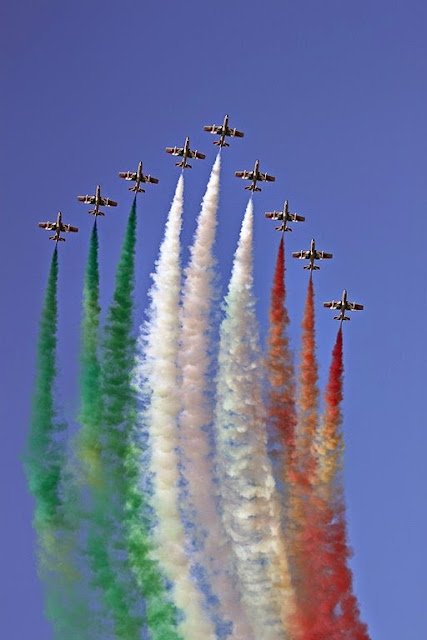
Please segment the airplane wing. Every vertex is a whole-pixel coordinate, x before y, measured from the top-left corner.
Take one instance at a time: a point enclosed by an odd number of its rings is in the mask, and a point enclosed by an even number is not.
[[[127,172],[120,172],[118,176],[127,180],[131,180],[135,181],[137,178],[137,173],[134,173],[129,171]]]
[[[197,151],[192,151],[190,150],[188,155],[192,158],[205,159],[206,157],[206,155]]]
[[[144,176],[144,182],[153,183],[153,184],[157,184],[159,181],[158,179],[150,176]]]
[[[239,131],[235,129],[230,129],[228,133],[228,135],[232,136],[233,137],[244,137],[244,133]]]
[[[258,179],[258,180],[263,181],[271,181],[271,182],[275,181],[275,177],[269,175],[265,173],[260,173]]]
[[[210,132],[214,134],[221,134],[224,127],[216,125],[211,125],[213,126],[204,126],[204,131]]]
[[[320,252],[316,252],[317,256],[316,259],[331,259],[333,256],[333,254],[327,253],[323,251],[318,251]]]
[[[340,301],[333,301],[329,302],[325,302],[324,301],[323,306],[327,308],[336,309],[340,310],[342,306],[342,302]]]
[[[183,156],[184,154],[184,148],[176,148],[178,147],[171,148],[169,147],[164,150],[167,152],[167,153],[178,156]]]
[[[310,257],[310,251],[304,250],[302,250],[298,252],[293,252],[292,255],[294,258],[305,259],[309,259]]]
[[[291,222],[292,221],[301,221],[301,222],[305,221],[305,218],[306,217],[295,214],[290,213],[292,214],[289,214]]]
[[[48,222],[42,223],[44,222],[39,222],[38,225],[41,228],[49,230],[56,230],[56,226],[57,226],[55,222]]]
[[[78,232],[78,228],[76,227],[74,227],[69,224],[62,224],[61,227],[61,231],[66,232]]]
[[[347,302],[347,307],[345,307],[349,310],[362,310],[364,309],[364,305],[354,303]]]
[[[265,215],[265,217],[270,219],[277,220],[283,220],[283,214],[282,214],[278,212],[266,212]]]
[[[117,206],[117,202],[114,201],[110,199],[106,198],[101,198],[101,202],[103,206]]]
[[[254,172],[245,170],[246,171],[236,171],[234,176],[245,179],[252,180],[254,176]]]
[[[96,198],[95,196],[91,196],[87,195],[85,196],[78,196],[77,199],[82,202],[88,204],[95,204]]]

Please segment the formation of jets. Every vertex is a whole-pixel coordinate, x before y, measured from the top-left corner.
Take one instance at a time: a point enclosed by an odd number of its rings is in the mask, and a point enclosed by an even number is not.
[[[203,127],[204,131],[220,137],[212,142],[221,148],[230,146],[226,138],[244,138],[244,133],[229,126],[229,116],[225,115],[222,125],[207,125]],[[254,193],[262,191],[257,182],[274,182],[276,177],[260,171],[260,163],[257,159],[252,170],[235,171],[235,176],[251,183],[244,188]],[[305,217],[289,211],[289,202],[285,199],[283,210],[266,212],[264,217],[282,223],[274,228],[283,233],[293,230],[287,223],[305,222]],[[183,158],[174,165],[183,169],[181,170],[192,168],[188,161],[190,159],[206,159],[205,154],[190,148],[190,140],[187,136],[183,147],[166,147],[165,151],[169,154]],[[141,160],[136,171],[119,172],[118,177],[136,183],[128,188],[136,194],[146,192],[140,185],[149,183],[157,184],[159,180],[143,173],[143,164]],[[96,217],[106,215],[99,207],[116,207],[118,203],[101,195],[101,186],[97,185],[95,195],[77,196],[78,201],[94,206],[88,212]],[[310,249],[293,252],[292,257],[310,261],[303,268],[312,271],[321,268],[314,263],[318,260],[331,259],[333,255],[324,251],[316,250],[315,239],[311,239]],[[78,228],[62,222],[62,215],[59,211],[56,222],[39,222],[38,227],[55,232],[49,239],[53,240],[57,243],[66,241],[61,235],[62,232],[78,232]],[[347,301],[347,290],[344,290],[340,301],[324,302],[324,307],[334,309],[340,312],[334,319],[342,321],[351,319],[345,315],[346,311],[363,310],[363,305]]]

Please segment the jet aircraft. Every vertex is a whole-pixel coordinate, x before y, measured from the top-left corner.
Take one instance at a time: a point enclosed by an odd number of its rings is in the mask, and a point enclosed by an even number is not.
[[[314,264],[314,260],[329,259],[333,257],[332,254],[321,251],[316,250],[315,245],[315,240],[312,238],[311,243],[310,250],[303,250],[296,252],[292,253],[293,258],[306,259],[310,260],[310,263],[304,267],[304,269],[313,270],[318,270],[321,268]]]
[[[347,302],[347,291],[348,290],[344,289],[341,301],[324,302],[323,306],[327,308],[339,310],[341,315],[334,316],[334,319],[342,321],[351,319],[344,314],[347,310],[351,311],[356,310],[364,310],[364,305],[359,304],[352,302]]]
[[[253,171],[248,170],[235,172],[235,176],[243,179],[252,181],[251,185],[245,187],[246,190],[257,191],[261,191],[261,188],[256,186],[257,181],[268,181],[272,182],[275,181],[275,177],[271,176],[266,173],[259,172],[259,160],[256,160]]]
[[[265,213],[265,217],[277,221],[282,221],[281,226],[277,226],[276,230],[282,231],[283,234],[286,231],[292,231],[291,227],[287,226],[287,222],[305,221],[305,217],[289,212],[289,205],[287,199],[284,204],[283,210],[279,212],[278,211],[268,212]]]
[[[145,193],[145,189],[140,188],[140,183],[152,183],[156,184],[160,181],[156,178],[152,177],[149,175],[144,175],[142,171],[143,164],[141,160],[138,165],[137,171],[135,172],[128,171],[119,173],[119,177],[129,181],[134,181],[136,185],[129,187],[129,190],[138,193]]]
[[[175,166],[179,166],[183,168],[192,168],[190,164],[187,163],[187,159],[192,158],[201,159],[205,159],[206,155],[196,151],[192,151],[190,148],[190,141],[189,137],[187,137],[183,148],[173,147],[168,147],[164,150],[169,154],[177,156],[183,156],[183,161],[175,163]]]
[[[226,147],[230,146],[228,142],[224,141],[226,136],[231,137],[244,137],[244,133],[239,131],[235,128],[233,129],[228,126],[229,116],[225,114],[224,120],[222,125],[211,125],[204,126],[204,131],[220,135],[219,140],[215,140],[212,144],[222,147]]]
[[[74,227],[69,224],[62,223],[62,213],[58,212],[57,218],[57,222],[39,222],[38,225],[41,228],[46,229],[50,231],[55,231],[55,234],[49,237],[50,240],[54,240],[57,244],[60,240],[65,242],[65,238],[60,236],[61,232],[78,232],[78,228]]]
[[[117,202],[110,199],[101,197],[100,186],[101,185],[97,185],[96,194],[93,196],[85,195],[87,196],[78,196],[77,199],[83,203],[88,204],[95,205],[95,208],[89,211],[88,213],[98,216],[98,215],[102,216],[106,215],[98,208],[101,206],[117,206]]]

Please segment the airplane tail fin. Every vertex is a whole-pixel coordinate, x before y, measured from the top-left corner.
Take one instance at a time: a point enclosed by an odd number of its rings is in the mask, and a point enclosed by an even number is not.
[[[179,162],[175,163],[175,166],[185,168],[191,168],[193,167],[189,164],[183,161],[181,162]]]
[[[319,270],[320,268],[319,266],[315,265],[309,265],[311,264],[304,266],[303,268],[307,270]]]
[[[129,190],[136,193],[145,193],[145,190],[141,188],[137,188],[136,185],[132,187],[129,187]]]

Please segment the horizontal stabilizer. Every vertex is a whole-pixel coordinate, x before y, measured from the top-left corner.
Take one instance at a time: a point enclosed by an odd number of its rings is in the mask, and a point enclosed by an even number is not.
[[[185,168],[191,168],[193,167],[189,164],[182,161],[183,162],[179,162],[175,163],[175,166]]]
[[[334,316],[334,319],[339,320],[348,320],[349,322],[350,318],[346,316],[342,317],[340,316]]]
[[[214,141],[213,144],[217,146],[229,147],[230,146],[229,143],[225,142],[221,142],[221,140],[217,140],[219,141]]]
[[[65,238],[60,237],[58,238],[55,236],[50,236],[49,238],[50,240],[61,241],[65,242]]]
[[[89,210],[89,214],[97,215],[101,216],[105,216],[105,213],[101,211],[96,211],[94,208],[93,210]]]
[[[320,267],[316,265],[312,265],[310,264],[303,267],[303,268],[307,270],[319,270],[320,268]]]
[[[261,188],[257,187],[253,187],[251,184],[250,186],[246,186],[245,189],[246,190],[250,190],[254,192],[257,191],[255,192],[260,192],[261,190]]]
[[[136,186],[132,186],[134,187],[129,187],[129,190],[134,192],[137,193],[145,193],[145,190],[141,188],[137,188]]]

